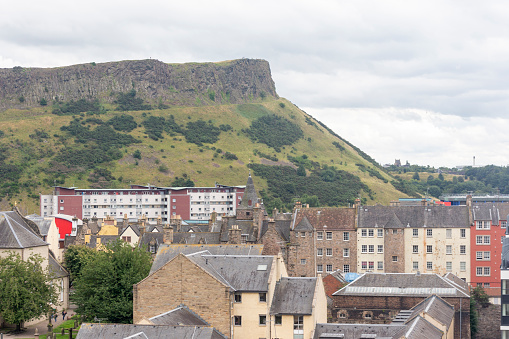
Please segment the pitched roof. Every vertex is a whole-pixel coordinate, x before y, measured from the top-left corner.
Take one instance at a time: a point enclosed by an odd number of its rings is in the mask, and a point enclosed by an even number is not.
[[[83,323],[77,336],[77,339],[86,339],[90,338],[103,339],[124,339],[128,338],[171,339],[220,339],[224,338],[211,327],[199,326],[184,326],[162,325],[145,325],[123,324],[99,324]]]
[[[209,326],[211,325],[194,312],[190,310],[187,306],[182,305],[177,308],[159,315],[153,317],[149,319],[149,320],[156,325],[190,325]]]
[[[181,253],[185,254],[189,254],[203,251],[207,251],[211,254],[224,255],[260,255],[263,250],[263,245],[259,244],[253,245],[242,244],[234,245],[227,244],[217,245],[203,245],[171,244],[162,244],[159,248],[151,268],[150,274],[151,274]]]
[[[345,324],[341,323],[327,324],[320,323],[315,326],[315,332],[314,339],[327,339],[334,338],[355,339],[364,338],[360,336],[369,334],[376,335],[376,338],[383,339],[400,339],[405,333],[407,326],[400,324]],[[364,336],[366,339],[368,336]]]
[[[175,232],[173,235],[173,243],[188,244],[220,244],[220,232]]]
[[[233,225],[237,225],[241,231],[241,235],[247,235],[247,241],[252,242],[257,241],[258,237],[258,231],[255,226],[253,220],[238,220],[235,218],[227,218],[227,227],[225,232],[222,232],[220,241],[227,242],[229,239],[229,234],[228,230],[230,230]]]
[[[312,307],[317,280],[317,278],[283,277],[276,284],[270,312],[270,314],[283,314],[306,315],[312,314]]]
[[[144,233],[140,239],[139,238],[138,245],[140,247],[145,246],[149,247],[148,246],[153,239],[157,245],[160,245],[164,243],[163,238],[164,240],[164,235],[163,233],[155,232],[147,232],[149,233]]]
[[[455,314],[454,307],[446,302],[441,298],[435,295],[434,295],[427,298],[416,305],[411,309],[412,311],[406,322],[407,323],[412,321],[416,317],[422,314],[423,312],[428,314],[436,320],[444,325],[448,329],[451,324]]]
[[[463,227],[469,227],[469,214],[468,207],[464,206],[386,206],[377,205],[373,206],[361,206],[359,209],[359,227],[387,227],[391,228],[406,227],[418,228],[421,227],[446,228]]]
[[[333,296],[346,295],[396,296],[427,296],[435,294],[442,297],[460,297],[470,298],[469,294],[454,282],[437,274],[387,273],[365,273],[353,282],[334,293]]]
[[[220,281],[225,282],[236,291],[264,292],[268,292],[268,282],[274,257],[272,256],[249,255],[245,256],[223,255],[213,255],[196,253],[187,255],[187,257]]]
[[[0,212],[0,248],[5,249],[26,248],[42,246],[48,246],[48,243],[44,242],[34,230],[30,224],[15,211],[8,211],[4,212]]]
[[[422,316],[417,316],[414,320],[410,321],[407,325],[407,330],[405,334],[404,338],[409,339],[420,339],[424,338],[429,339],[439,339],[443,338],[443,332],[428,321],[421,317]]]
[[[344,208],[330,207],[326,208],[320,207],[322,208],[303,208],[296,210],[294,226],[299,224],[302,219],[306,217],[311,225],[318,230],[334,230],[351,229],[355,228],[355,220],[356,212],[355,208]]]
[[[120,235],[120,236],[124,234],[129,228],[139,237],[140,235],[140,231],[138,226],[134,224],[131,224],[129,225],[123,229]]]
[[[304,216],[298,224],[294,227],[294,231],[313,231],[313,227],[306,216]]]
[[[38,228],[41,235],[43,236],[47,236],[51,223],[51,219],[46,219],[43,217],[39,216],[35,214],[32,214],[24,217],[29,220],[30,220],[36,224]]]
[[[62,278],[68,276],[69,276],[69,274],[57,261],[50,252],[48,259],[48,268],[50,276],[55,279],[56,278]]]

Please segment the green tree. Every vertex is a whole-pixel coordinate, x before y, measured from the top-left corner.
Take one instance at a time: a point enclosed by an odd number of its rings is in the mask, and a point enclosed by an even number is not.
[[[478,317],[475,300],[472,297],[470,300],[470,321],[471,337],[474,339],[478,331]]]
[[[297,170],[297,174],[298,176],[302,176],[305,177],[306,175],[306,171],[303,165],[300,165]]]
[[[489,306],[490,304],[489,297],[484,288],[480,286],[476,286],[472,291],[471,293],[471,297],[475,300],[476,303],[484,308]]]
[[[414,180],[420,180],[420,177],[418,172],[415,172],[412,178]]]
[[[41,265],[44,260],[38,255],[29,256],[24,262],[18,254],[11,253],[6,257],[0,259],[0,313],[6,322],[16,324],[16,330],[20,331],[22,323],[31,319],[36,318],[49,313],[52,304],[57,304],[58,293],[55,286],[50,283],[52,279],[47,271],[43,270]]]
[[[438,176],[438,179],[442,181],[444,181],[444,177],[442,173],[441,172]]]
[[[133,154],[133,157],[137,159],[141,159],[141,154],[140,150],[135,150]]]
[[[80,276],[82,269],[93,256],[96,252],[95,250],[89,247],[82,245],[70,245],[64,253],[64,264],[70,274],[71,285],[76,278]]]
[[[149,273],[151,265],[151,257],[149,252],[138,247],[134,248],[127,243],[119,241],[107,245],[105,250],[96,252],[90,259],[86,261],[75,281],[75,292],[72,297],[73,302],[77,305],[76,313],[84,317],[86,321],[91,321],[96,317],[105,321],[115,323],[131,323],[133,315],[133,285],[145,278]]]

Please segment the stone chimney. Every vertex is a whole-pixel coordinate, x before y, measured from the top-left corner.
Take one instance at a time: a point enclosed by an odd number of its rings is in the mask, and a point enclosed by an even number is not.
[[[157,226],[161,226],[162,224],[162,218],[163,217],[159,216],[157,218]]]
[[[354,207],[355,209],[359,209],[361,205],[361,200],[360,198],[356,198],[355,200]]]
[[[468,210],[469,216],[469,221],[470,225],[473,225],[474,223],[473,217],[472,204],[472,195],[468,194],[466,197],[466,205]]]
[[[128,225],[128,218],[127,214],[124,214],[123,219],[123,226],[125,229]]]
[[[167,224],[163,226],[163,240],[164,244],[172,244],[173,242],[173,227]]]
[[[272,213],[272,217],[275,219],[278,215],[278,213],[279,213],[277,208],[274,208]]]
[[[144,224],[140,224],[138,227],[140,235],[139,233],[139,235],[140,241],[143,235],[146,231],[146,226]]]
[[[229,231],[229,239],[228,243],[231,244],[240,244],[241,242],[241,231],[238,225],[232,225],[232,227]]]
[[[302,209],[302,203],[300,201],[296,201],[294,207],[294,211],[298,209]]]
[[[170,216],[170,225],[177,231],[175,232],[180,232],[182,231],[181,226],[182,228],[182,222],[181,217],[180,215]]]

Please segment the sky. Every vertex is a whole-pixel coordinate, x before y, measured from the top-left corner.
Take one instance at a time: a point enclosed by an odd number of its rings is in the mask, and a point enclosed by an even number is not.
[[[299,0],[217,1],[187,0],[104,1],[20,0],[2,6],[0,13],[0,68],[22,67],[54,67],[85,63],[154,58],[168,63],[221,61],[242,58],[264,59],[269,61],[278,94],[289,100],[383,164],[392,163],[397,159],[419,165],[446,166],[473,165],[490,165],[509,165],[509,80],[509,2],[500,0],[474,1],[357,0],[353,1]]]

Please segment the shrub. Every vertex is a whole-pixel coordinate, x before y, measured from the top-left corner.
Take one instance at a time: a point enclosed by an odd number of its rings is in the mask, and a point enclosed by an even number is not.
[[[141,159],[141,154],[140,150],[135,150],[133,154],[133,157],[137,159]]]
[[[123,115],[118,115],[110,119],[107,123],[112,126],[115,130],[120,131],[130,132],[136,128],[137,127],[137,123],[135,122],[133,117],[129,115],[121,114]]]
[[[45,98],[41,98],[39,102],[40,105],[42,106],[46,106],[47,104],[47,100]]]
[[[153,108],[149,105],[144,103],[144,100],[136,97],[136,92],[133,88],[132,90],[126,93],[119,93],[114,103],[118,104],[117,110],[122,111],[133,111],[150,110]]]
[[[238,160],[238,158],[235,154],[228,152],[227,151],[224,155],[224,157],[228,160]]]
[[[104,110],[97,99],[90,101],[83,99],[79,99],[81,100],[75,101],[71,100],[71,101],[63,103],[58,102],[54,106],[52,113],[58,115],[71,115],[86,112],[100,113],[104,112]]]
[[[251,124],[250,128],[245,131],[252,140],[260,142],[274,148],[278,154],[281,150],[278,148],[285,145],[291,145],[299,139],[303,137],[303,132],[299,126],[284,118],[274,115],[267,115],[254,120]]]

